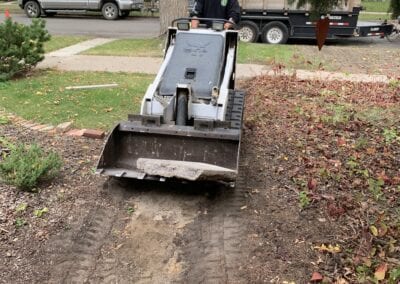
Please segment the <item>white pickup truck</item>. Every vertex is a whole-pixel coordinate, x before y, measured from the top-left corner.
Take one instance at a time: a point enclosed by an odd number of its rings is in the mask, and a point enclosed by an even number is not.
[[[100,11],[105,19],[110,20],[115,20],[119,17],[127,17],[132,10],[140,10],[143,6],[143,0],[18,0],[18,4],[25,12],[28,17],[35,18],[42,16],[40,15],[51,16],[60,13],[83,13],[89,11]]]

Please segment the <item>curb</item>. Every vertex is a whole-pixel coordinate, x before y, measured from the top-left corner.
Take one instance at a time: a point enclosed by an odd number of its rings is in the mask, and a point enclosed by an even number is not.
[[[84,137],[94,139],[103,139],[107,133],[105,131],[94,129],[72,129],[72,122],[68,122],[62,123],[56,126],[48,124],[41,124],[26,120],[16,115],[4,112],[5,111],[0,111],[0,115],[2,115],[9,119],[13,123],[20,126],[33,131],[37,131],[46,133],[51,134],[56,134],[69,136],[76,137]]]

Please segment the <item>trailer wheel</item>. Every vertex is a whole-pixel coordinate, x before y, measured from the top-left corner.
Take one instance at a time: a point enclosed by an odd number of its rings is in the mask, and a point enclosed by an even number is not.
[[[182,92],[178,92],[177,99],[176,118],[176,125],[183,125],[183,126],[187,124],[188,112],[188,98],[186,93],[181,91]]]
[[[115,20],[118,18],[119,14],[119,9],[117,5],[115,3],[111,2],[108,2],[104,4],[102,8],[102,13],[103,17],[107,20]]]
[[[399,30],[395,28],[394,28],[390,34],[386,34],[385,36],[386,38],[389,42],[393,42],[397,40],[400,40],[400,30]]]
[[[258,26],[253,22],[251,21],[243,21],[239,23],[239,29],[238,33],[239,35],[239,39],[244,42],[255,42],[258,40],[260,31],[259,30]]]
[[[262,28],[261,36],[262,42],[272,44],[283,44],[287,42],[289,35],[288,27],[284,24],[282,22],[274,21],[265,25],[263,29]]]
[[[24,8],[26,15],[30,18],[36,18],[40,17],[41,13],[41,8],[38,3],[39,2],[33,1],[29,1],[25,4]]]

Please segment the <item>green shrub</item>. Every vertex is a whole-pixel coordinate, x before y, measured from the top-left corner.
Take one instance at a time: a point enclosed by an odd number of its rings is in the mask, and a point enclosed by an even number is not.
[[[45,28],[45,21],[38,19],[34,19],[31,25],[27,26],[14,22],[9,17],[2,23],[0,23],[0,82],[7,80],[18,74],[22,74],[30,70],[39,62],[44,59],[44,49],[43,44],[50,39],[50,36]]]
[[[23,190],[32,191],[37,184],[41,181],[53,178],[59,173],[62,163],[61,159],[57,153],[53,152],[46,154],[39,146],[35,145],[28,147],[21,144],[16,147],[0,164],[0,177],[7,183],[14,185]]]

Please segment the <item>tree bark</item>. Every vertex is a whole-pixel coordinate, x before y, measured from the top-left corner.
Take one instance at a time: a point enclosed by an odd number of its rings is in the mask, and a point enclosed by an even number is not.
[[[171,24],[172,20],[182,17],[188,17],[189,13],[188,12],[188,1],[186,0],[161,0],[159,6],[160,4],[160,35],[162,35],[166,33],[168,29],[168,28]]]

